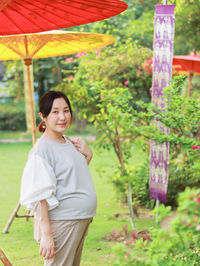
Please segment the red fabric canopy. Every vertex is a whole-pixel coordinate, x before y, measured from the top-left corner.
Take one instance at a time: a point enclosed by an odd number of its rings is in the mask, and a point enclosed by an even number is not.
[[[173,65],[178,67],[175,67],[175,71],[178,71],[183,72],[183,71],[196,73],[200,73],[200,56],[196,55],[196,53],[194,52],[190,53],[192,54],[182,55],[174,56],[173,59]]]
[[[24,0],[0,0],[0,35],[4,35],[28,33],[32,33],[50,30],[65,28],[89,23],[105,19],[118,14],[125,10],[128,6],[125,2],[118,0]]]
[[[199,74],[200,72],[200,56],[196,55],[195,51],[194,53],[193,51],[191,54],[174,56],[173,59],[174,72],[174,74],[178,73],[183,74],[188,73],[189,75],[189,82],[188,86],[187,99],[191,98],[190,97],[191,91],[192,79],[194,74]]]

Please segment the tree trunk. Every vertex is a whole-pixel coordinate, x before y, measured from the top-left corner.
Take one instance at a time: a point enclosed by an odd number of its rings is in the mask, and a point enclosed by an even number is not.
[[[57,75],[58,83],[62,83],[62,77],[61,68],[59,64],[59,62],[57,62],[56,65]]]
[[[76,126],[76,130],[79,132],[80,132],[85,129],[87,122],[87,120],[85,119],[80,120],[78,117],[78,110],[76,109],[74,113],[74,121]]]
[[[123,156],[121,148],[121,147],[120,139],[117,127],[116,129],[116,140],[114,144],[113,143],[114,149],[115,151],[119,160],[122,170],[122,175],[124,175],[126,170],[125,167],[124,163]],[[128,180],[127,195],[127,199],[129,208],[131,224],[133,230],[135,227],[134,222],[134,218],[132,202],[132,198],[131,185],[129,181]]]

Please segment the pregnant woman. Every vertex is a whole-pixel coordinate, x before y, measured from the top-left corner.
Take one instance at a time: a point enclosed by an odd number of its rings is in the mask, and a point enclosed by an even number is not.
[[[24,169],[21,184],[21,194],[20,201],[34,216],[34,235],[40,246],[40,255],[44,255],[44,266],[76,266],[80,265],[81,255],[84,241],[89,225],[96,214],[97,200],[94,185],[89,170],[88,165],[92,157],[92,152],[88,145],[80,138],[70,139],[63,134],[71,124],[72,120],[72,112],[69,100],[63,92],[53,91],[49,91],[43,95],[40,101],[39,108],[39,115],[42,121],[37,128],[43,133],[30,152],[28,160]]]

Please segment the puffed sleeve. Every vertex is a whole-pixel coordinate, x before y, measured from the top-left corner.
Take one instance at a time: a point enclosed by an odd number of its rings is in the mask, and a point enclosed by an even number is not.
[[[26,207],[33,214],[38,203],[42,200],[46,199],[48,206],[48,210],[54,209],[59,203],[55,196],[56,192],[56,177],[52,168],[43,158],[37,155],[32,155],[28,160],[24,169],[21,182],[21,186],[20,203]]]

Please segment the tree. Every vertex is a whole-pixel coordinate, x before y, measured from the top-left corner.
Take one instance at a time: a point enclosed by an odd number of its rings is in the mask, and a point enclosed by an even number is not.
[[[131,110],[134,105],[134,101],[141,99],[147,102],[151,101],[149,92],[151,81],[151,51],[138,45],[127,42],[126,44],[119,47],[100,50],[86,54],[80,58],[80,62],[78,70],[73,80],[68,79],[66,83],[57,87],[57,89],[62,90],[71,98],[73,105],[77,107],[81,118],[86,118],[96,126],[97,134],[97,140],[98,146],[108,149],[113,148],[118,160],[119,164],[113,179],[117,180],[116,187],[120,184],[127,195],[127,200],[129,204],[130,214],[132,223],[132,227],[134,227],[133,219],[132,198],[131,194],[130,171],[128,164],[131,154],[130,146],[133,142],[135,137],[134,130],[135,118],[132,114]],[[115,177],[120,175],[120,181]]]
[[[8,92],[9,90],[10,95],[14,97],[19,101],[22,99],[23,99],[24,86],[23,71],[23,65],[22,61],[18,60],[19,61],[5,61],[6,72],[5,73],[4,79],[7,83],[8,87]]]
[[[200,10],[200,1],[198,0],[175,0],[176,8],[176,18],[175,23],[176,27],[175,36],[175,52],[177,53],[184,54],[192,51],[193,49],[200,50],[200,18],[199,14]]]
[[[180,92],[183,81],[182,77],[176,77],[172,83],[172,85],[165,90],[166,104],[166,112],[164,112],[160,109],[149,103],[137,102],[138,108],[131,111],[134,117],[135,116],[138,127],[137,128],[138,134],[146,139],[146,149],[149,145],[149,139],[152,139],[159,143],[168,142],[170,143],[170,154],[168,186],[167,204],[173,206],[177,206],[177,193],[183,191],[187,186],[192,187],[199,186],[200,178],[200,165],[199,161],[200,139],[200,99],[191,97],[188,101]],[[149,201],[146,195],[148,195],[148,185],[149,176],[144,174],[144,166],[134,172],[135,177],[133,184],[135,192],[134,198],[139,199],[139,203],[145,204]],[[151,125],[151,121],[156,119],[159,120],[164,126],[170,128],[170,134],[165,134],[157,128]],[[137,179],[139,180],[143,180],[142,184],[138,185]],[[148,165],[145,166],[148,172]],[[143,179],[141,179],[141,174],[143,175]]]

